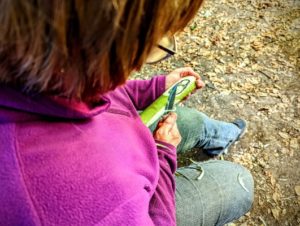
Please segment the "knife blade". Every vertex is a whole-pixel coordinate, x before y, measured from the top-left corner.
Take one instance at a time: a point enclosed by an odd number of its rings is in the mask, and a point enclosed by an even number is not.
[[[176,85],[170,90],[168,99],[165,109],[164,115],[168,114],[169,112],[174,111],[176,110],[174,106],[176,94],[177,89],[177,85]]]

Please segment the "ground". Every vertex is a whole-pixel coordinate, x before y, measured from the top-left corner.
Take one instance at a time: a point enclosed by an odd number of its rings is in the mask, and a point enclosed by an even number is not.
[[[205,88],[194,95],[186,101],[184,105],[195,108],[214,118],[227,121],[231,121],[237,118],[245,118],[248,122],[248,133],[230,151],[225,159],[239,163],[248,168],[252,173],[255,181],[255,200],[251,212],[230,225],[272,225],[300,225],[300,111],[300,0],[207,0],[195,19],[182,33],[177,36],[178,52],[174,57],[155,65],[147,65],[139,72],[133,75],[133,78],[148,78],[154,74],[166,73],[176,68],[184,66],[190,66],[201,75],[206,84]],[[180,158],[181,163],[187,162],[184,156]],[[197,151],[191,157],[197,160]]]

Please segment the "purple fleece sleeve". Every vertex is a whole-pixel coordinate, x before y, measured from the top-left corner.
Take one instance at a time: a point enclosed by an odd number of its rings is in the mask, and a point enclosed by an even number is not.
[[[161,95],[165,90],[165,76],[163,75],[159,75],[161,76],[156,76],[149,80],[132,80],[128,81],[125,85],[125,88],[130,98],[134,104],[136,109],[138,110],[142,110],[146,108],[148,106]]]
[[[172,145],[161,141],[156,141],[158,152],[159,162],[160,168],[158,184],[152,197],[150,201],[149,212],[151,218],[156,226],[163,226],[167,225],[171,226],[176,225],[175,197],[175,181],[174,174],[176,170],[177,164],[176,148]]]

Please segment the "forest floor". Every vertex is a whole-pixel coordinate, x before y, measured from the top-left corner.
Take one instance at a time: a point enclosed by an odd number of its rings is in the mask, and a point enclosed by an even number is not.
[[[231,225],[254,225],[265,226],[288,225],[293,226],[300,225],[300,0],[207,0],[195,19],[182,33],[177,36],[178,50],[176,55],[163,62],[153,65],[147,65],[139,72],[133,75],[133,78],[148,78],[154,74],[168,73],[177,67],[190,66],[201,75],[206,84],[205,88],[195,94],[186,101],[185,105],[199,110],[216,119],[231,121],[237,118],[243,118],[248,121],[248,132],[230,151],[225,159],[239,163],[247,168],[252,172],[255,182],[255,199],[252,211]],[[197,159],[196,151],[192,158]]]

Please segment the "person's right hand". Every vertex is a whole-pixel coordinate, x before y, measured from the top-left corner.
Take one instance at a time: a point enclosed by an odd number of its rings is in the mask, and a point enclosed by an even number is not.
[[[176,147],[177,147],[181,140],[181,136],[178,130],[176,122],[177,118],[177,114],[173,112],[171,112],[163,118],[158,124],[156,129],[155,130],[153,135],[156,140],[165,142],[171,144]]]

